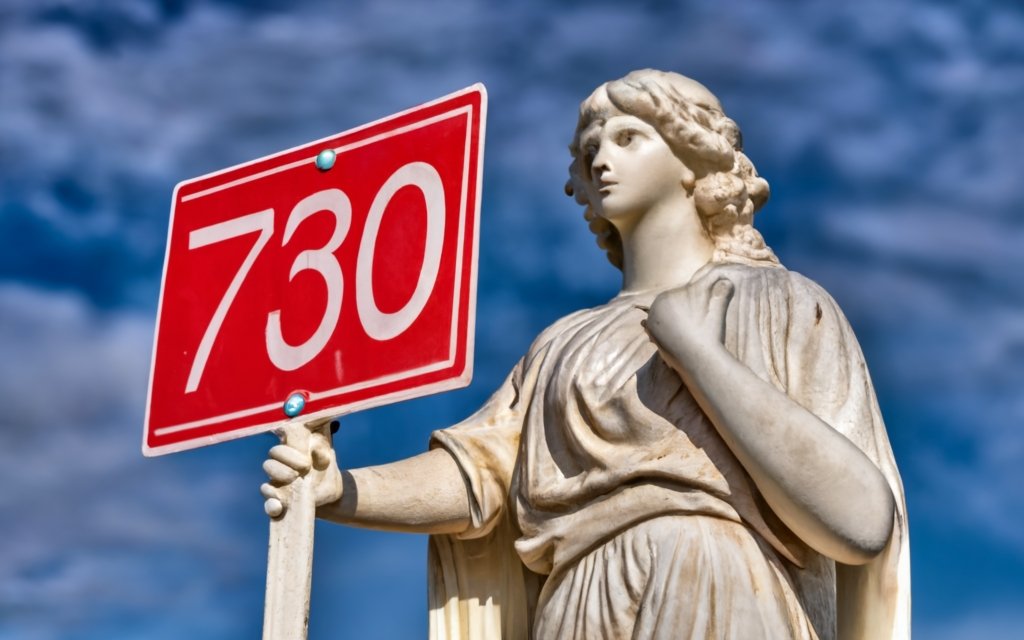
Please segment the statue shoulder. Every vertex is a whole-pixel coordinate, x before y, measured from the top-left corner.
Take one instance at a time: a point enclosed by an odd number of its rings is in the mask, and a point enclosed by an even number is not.
[[[700,275],[713,282],[720,277],[728,278],[735,286],[737,293],[744,295],[769,294],[784,294],[787,298],[812,300],[816,302],[824,303],[831,307],[837,307],[833,298],[822,286],[807,276],[778,264],[754,264],[743,262],[716,262],[704,267],[707,271]]]
[[[784,318],[792,326],[823,329],[830,327],[850,339],[848,321],[839,305],[827,290],[809,277],[779,265],[766,265],[722,262],[707,266],[708,271],[702,275],[709,286],[722,277],[729,279],[734,285],[733,304],[749,310],[786,309],[784,315],[771,314],[771,317]]]

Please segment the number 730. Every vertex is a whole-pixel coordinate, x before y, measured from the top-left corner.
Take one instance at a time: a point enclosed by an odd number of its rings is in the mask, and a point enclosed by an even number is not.
[[[358,317],[367,335],[378,341],[390,340],[406,331],[419,316],[433,291],[439,268],[443,244],[445,221],[444,189],[439,174],[433,166],[424,162],[414,162],[402,166],[389,177],[378,191],[370,207],[357,254],[355,289]],[[300,200],[292,209],[286,221],[281,246],[287,245],[298,228],[308,217],[323,211],[334,215],[334,230],[328,241],[320,248],[303,250],[296,256],[290,268],[289,281],[302,271],[313,271],[321,276],[326,286],[326,298],[323,314],[317,328],[309,338],[300,344],[290,344],[283,338],[279,308],[269,312],[266,319],[266,351],[273,365],[283,371],[296,370],[310,362],[324,349],[334,332],[340,315],[344,285],[342,270],[335,253],[344,242],[351,226],[352,208],[348,196],[340,189],[332,188],[316,192]],[[414,293],[402,308],[392,313],[383,313],[377,305],[372,286],[372,269],[378,234],[386,208],[396,193],[405,186],[414,186],[422,192],[426,205],[426,235],[424,256]],[[185,393],[193,393],[198,389],[211,352],[223,323],[250,270],[274,234],[274,209],[265,209],[194,230],[189,233],[189,251],[245,235],[258,233],[256,240],[226,289],[209,321],[196,350],[185,386]]]

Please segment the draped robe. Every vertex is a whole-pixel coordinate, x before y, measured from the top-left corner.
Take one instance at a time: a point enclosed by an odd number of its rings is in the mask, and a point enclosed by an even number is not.
[[[501,387],[479,411],[459,425],[433,433],[431,446],[445,448],[459,464],[470,494],[471,524],[465,533],[431,537],[429,563],[430,637],[436,639],[529,638],[545,581],[550,584],[597,546],[652,519],[668,516],[701,516],[739,524],[751,531],[790,590],[793,606],[811,625],[810,637],[845,640],[883,640],[909,637],[909,555],[903,490],[862,353],[845,317],[827,293],[805,277],[781,267],[719,262],[706,266],[713,277],[693,279],[710,285],[724,276],[736,289],[726,313],[725,347],[737,360],[853,442],[882,471],[897,501],[892,538],[879,556],[861,567],[838,564],[809,548],[775,516],[750,478],[674,371],[662,360],[640,324],[645,311],[659,291],[620,295],[604,305],[570,314],[541,333]],[[709,602],[700,604],[727,622],[731,612]],[[738,576],[734,579],[759,580],[757,576]]]

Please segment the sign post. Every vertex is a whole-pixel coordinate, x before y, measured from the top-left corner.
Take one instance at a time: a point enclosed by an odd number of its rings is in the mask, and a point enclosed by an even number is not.
[[[307,637],[311,588],[315,511],[315,496],[311,478],[307,476],[296,479],[290,486],[290,496],[287,510],[270,520],[268,559],[263,634],[263,640],[302,639]],[[330,443],[330,428],[323,424],[312,433],[306,427],[289,430],[285,443],[305,452],[311,449],[311,437],[325,437]]]
[[[144,428],[143,454],[155,456],[274,430],[307,440],[337,415],[468,385],[472,372],[478,228],[487,96],[480,84],[343,133],[178,184],[173,197]],[[264,637],[277,640],[306,637],[315,506],[311,488],[303,478],[294,483],[289,508],[272,522]]]

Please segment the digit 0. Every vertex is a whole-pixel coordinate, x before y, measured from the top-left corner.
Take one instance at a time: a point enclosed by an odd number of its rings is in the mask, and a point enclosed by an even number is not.
[[[367,335],[378,341],[391,340],[406,331],[420,315],[432,292],[437,279],[443,245],[445,222],[445,210],[444,189],[440,176],[434,167],[424,162],[415,162],[405,165],[392,174],[378,192],[370,208],[359,248],[356,271],[356,303],[360,321]],[[373,289],[372,270],[379,231],[387,206],[398,191],[405,186],[414,186],[422,192],[426,205],[426,233],[424,257],[413,294],[402,308],[392,313],[382,312],[376,302]]]

